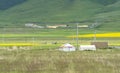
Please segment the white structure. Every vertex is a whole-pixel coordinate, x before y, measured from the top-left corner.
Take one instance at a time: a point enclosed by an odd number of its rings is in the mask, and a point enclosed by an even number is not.
[[[54,28],[54,29],[59,27],[57,26],[50,26],[48,25],[45,27],[50,28]]]
[[[41,26],[31,23],[27,23],[26,25],[25,23],[25,27],[29,27],[36,28],[43,28],[45,27]]]
[[[74,46],[68,43],[66,44],[65,44],[61,46],[60,46],[59,50],[62,51],[67,51],[65,52],[74,51],[76,50]]]
[[[95,45],[80,45],[79,51],[80,49],[80,51],[89,50],[95,51],[96,49]]]
[[[80,25],[77,27],[84,28],[88,28],[88,25]]]
[[[67,27],[67,25],[63,25],[61,24],[60,26],[60,24],[56,26],[61,27]]]

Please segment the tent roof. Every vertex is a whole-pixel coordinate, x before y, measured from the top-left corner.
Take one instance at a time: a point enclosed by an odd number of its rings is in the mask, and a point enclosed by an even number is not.
[[[68,43],[65,44],[60,47],[74,47],[74,46]]]

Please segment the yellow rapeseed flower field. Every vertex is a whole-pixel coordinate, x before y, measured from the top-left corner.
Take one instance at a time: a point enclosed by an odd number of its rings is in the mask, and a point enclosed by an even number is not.
[[[39,44],[35,43],[0,43],[0,46],[39,46]]]
[[[98,38],[120,38],[120,32],[115,32],[117,33],[107,33],[95,34],[90,34],[80,35],[77,37],[82,38],[91,38],[96,36]],[[76,38],[76,35],[71,35],[73,36],[66,36],[69,38]]]

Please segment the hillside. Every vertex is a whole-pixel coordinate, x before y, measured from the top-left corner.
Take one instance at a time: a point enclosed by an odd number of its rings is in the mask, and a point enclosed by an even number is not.
[[[37,23],[70,23],[79,22],[84,23],[91,24],[97,21],[99,23],[101,23],[101,25],[99,29],[107,29],[105,28],[112,30],[113,29],[119,30],[120,14],[120,1],[118,0],[51,0],[53,1],[47,0],[10,0],[0,0],[0,22],[1,26],[7,26],[16,24],[21,25],[24,23],[36,22]]]

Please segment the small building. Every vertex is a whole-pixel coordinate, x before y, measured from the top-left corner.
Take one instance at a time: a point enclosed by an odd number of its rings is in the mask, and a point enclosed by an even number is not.
[[[45,27],[50,28],[54,28],[54,29],[58,27],[59,26],[50,26],[48,25]]]
[[[96,50],[96,46],[94,45],[80,45],[79,51],[80,49],[80,51],[89,50],[95,51]]]
[[[31,23],[26,23],[25,26],[28,27],[32,27],[36,25],[32,23]]]
[[[88,28],[90,26],[86,25],[80,25],[77,27],[82,28]]]
[[[95,45],[97,49],[98,48],[99,49],[104,48],[108,48],[108,42],[91,42],[91,45]]]
[[[25,23],[25,27],[37,28],[43,28],[45,27],[41,26],[31,23],[27,23],[26,25]]]
[[[56,26],[60,27],[67,27],[67,25],[59,24],[59,25]]]

